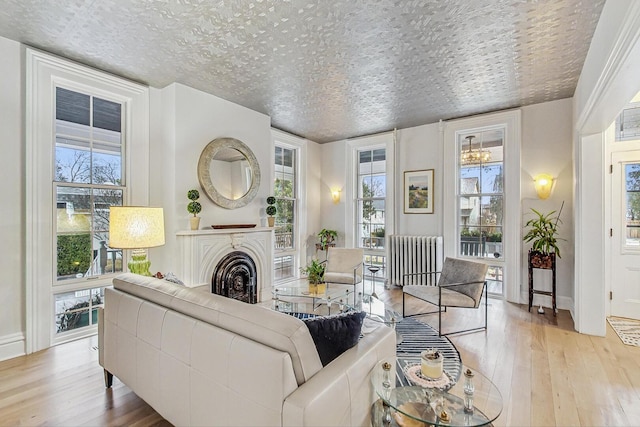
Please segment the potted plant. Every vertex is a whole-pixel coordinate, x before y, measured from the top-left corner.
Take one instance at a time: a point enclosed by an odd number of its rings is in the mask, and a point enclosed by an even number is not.
[[[267,197],[266,201],[268,205],[266,209],[266,212],[268,216],[268,226],[270,227],[274,227],[275,221],[275,217],[277,210],[276,205],[275,207],[276,199],[274,196],[270,196],[268,197]]]
[[[301,273],[307,276],[309,284],[309,288],[310,292],[319,293],[324,293],[325,286],[324,283],[324,278],[325,264],[314,258],[308,263],[306,267],[301,267],[300,269]]]
[[[558,240],[563,240],[557,237],[558,231],[558,223],[561,222],[560,217],[561,209],[557,216],[553,216],[557,211],[552,211],[546,214],[540,212],[531,208],[536,217],[526,222],[525,227],[529,228],[523,239],[526,242],[534,242],[529,257],[529,261],[534,268],[546,268],[548,269],[552,267],[552,259],[556,256],[561,259],[559,247],[557,245]]]
[[[187,206],[187,211],[194,215],[190,220],[190,226],[191,230],[199,230],[200,217],[197,217],[197,214],[201,212],[202,208],[201,204],[197,201],[199,198],[199,193],[197,189],[192,189],[187,192],[187,196],[190,201]]]
[[[318,233],[318,237],[320,241],[316,246],[316,248],[323,251],[327,250],[327,248],[331,246],[335,246],[335,243],[333,243],[337,238],[337,231],[328,229],[323,229]]]

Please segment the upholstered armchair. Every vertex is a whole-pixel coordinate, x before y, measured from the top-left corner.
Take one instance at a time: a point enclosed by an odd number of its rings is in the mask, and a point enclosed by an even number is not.
[[[362,282],[363,278],[363,266],[364,250],[360,248],[343,248],[329,247],[328,249],[324,275],[324,281],[328,284],[346,284],[354,286],[354,306],[356,299],[356,288],[358,283]]]
[[[403,278],[403,317],[410,317],[434,313],[438,312],[438,331],[440,336],[472,331],[487,329],[487,298],[485,294],[485,302],[484,325],[480,327],[444,333],[442,331],[442,310],[446,311],[447,307],[470,308],[477,309],[480,305],[482,296],[486,289],[486,275],[488,266],[482,263],[452,258],[446,258],[441,272],[432,272],[405,274]],[[407,295],[427,302],[436,306],[439,310],[423,313],[418,313],[407,315],[405,309],[405,299]],[[417,282],[426,284],[408,284]]]

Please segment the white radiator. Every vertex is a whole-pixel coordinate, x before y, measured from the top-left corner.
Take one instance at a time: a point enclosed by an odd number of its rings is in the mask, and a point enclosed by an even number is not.
[[[415,273],[436,272],[440,272],[443,264],[443,240],[442,236],[418,236],[390,235],[389,240],[388,281],[389,285],[394,285],[403,286],[403,279],[405,284],[412,284],[435,285],[437,280],[437,275],[431,275],[417,274]],[[403,276],[406,274],[416,274],[411,276]]]

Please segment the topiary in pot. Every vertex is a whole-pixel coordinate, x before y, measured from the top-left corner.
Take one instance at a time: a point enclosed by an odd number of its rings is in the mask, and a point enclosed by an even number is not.
[[[275,216],[277,212],[277,209],[275,205],[277,199],[273,196],[268,196],[270,197],[267,197],[266,201],[268,205],[266,209],[266,212],[269,217],[268,218],[268,223],[269,227],[273,227],[275,222]]]
[[[187,196],[190,201],[187,206],[187,211],[192,214],[193,214],[193,218],[190,218],[190,226],[191,230],[198,230],[199,228],[200,218],[196,215],[201,212],[202,208],[201,204],[197,201],[199,198],[199,193],[197,189],[192,189],[187,192]]]

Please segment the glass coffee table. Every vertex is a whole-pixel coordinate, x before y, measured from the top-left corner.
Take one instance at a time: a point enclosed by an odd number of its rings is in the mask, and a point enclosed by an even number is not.
[[[424,387],[420,385],[396,387],[395,378],[395,361],[391,361],[385,366],[386,362],[382,361],[376,365],[371,375],[371,383],[379,400],[372,406],[372,425],[377,426],[410,426],[433,425],[460,426],[478,426],[489,425],[502,413],[503,403],[501,393],[493,383],[483,375],[473,369],[463,365],[461,372],[471,370],[473,374],[472,381],[474,386],[472,407],[469,411],[465,409],[464,375],[460,375],[459,379],[449,378],[450,384],[441,388]]]
[[[347,302],[353,293],[353,287],[349,286],[331,285],[333,286],[321,285],[312,286],[304,284],[299,286],[277,286],[272,289],[273,299],[273,309],[277,311],[304,313],[319,315],[330,315],[332,310],[342,312],[353,308]]]

